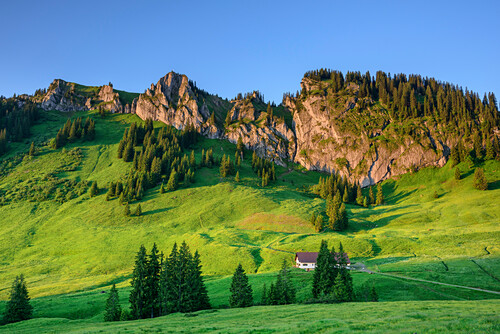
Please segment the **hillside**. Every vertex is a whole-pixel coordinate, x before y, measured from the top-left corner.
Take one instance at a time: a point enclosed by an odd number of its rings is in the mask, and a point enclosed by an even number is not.
[[[8,286],[15,276],[23,271],[30,279],[31,290],[34,296],[74,291],[93,286],[107,285],[111,280],[129,276],[135,252],[142,243],[150,248],[154,241],[166,252],[175,241],[185,240],[201,253],[205,274],[229,274],[240,261],[249,272],[259,273],[277,270],[284,256],[291,260],[295,251],[315,251],[323,238],[335,244],[342,242],[352,258],[381,266],[386,262],[401,262],[408,266],[424,262],[439,262],[459,258],[471,258],[495,264],[499,251],[499,197],[500,163],[488,160],[484,165],[491,189],[485,192],[472,189],[472,170],[465,164],[459,164],[466,178],[456,182],[449,164],[440,169],[426,169],[383,184],[387,205],[367,209],[354,205],[347,205],[350,218],[350,228],[344,232],[315,233],[308,220],[313,212],[324,211],[325,201],[308,191],[310,186],[317,184],[320,173],[306,172],[297,165],[288,165],[293,171],[277,166],[278,180],[263,189],[260,179],[252,170],[250,152],[246,153],[240,169],[241,182],[235,182],[232,177],[220,178],[218,168],[201,168],[196,171],[194,184],[161,195],[158,186],[146,191],[142,200],[131,202],[132,211],[140,202],[144,214],[139,217],[125,217],[118,199],[104,200],[109,182],[126,178],[131,165],[116,157],[116,151],[124,129],[132,122],[141,122],[136,115],[110,114],[103,118],[91,113],[96,122],[96,137],[94,141],[69,143],[64,148],[55,150],[45,145],[63,124],[68,115],[57,112],[42,112],[40,122],[32,128],[32,140],[38,143],[39,153],[33,158],[25,157],[29,144],[18,145],[19,157],[10,155],[3,161],[0,188],[4,204],[0,209],[2,215],[0,253],[2,268],[0,276],[1,296],[5,299]],[[218,158],[223,154],[234,156],[235,146],[225,141],[202,138],[193,148],[199,163],[202,150],[212,148]],[[99,196],[89,198],[88,191],[91,181],[96,181],[101,189]],[[52,189],[43,201],[33,197],[40,189]],[[72,117],[87,116],[89,112],[77,112]],[[485,288],[496,286],[494,278]],[[435,191],[440,198],[433,198]]]
[[[339,85],[337,72],[308,73],[304,78],[302,91],[294,96],[285,94],[284,103],[276,107],[264,102],[259,92],[243,94],[230,101],[198,89],[187,77],[170,72],[141,95],[114,89],[111,84],[93,88],[55,79],[48,90],[0,101],[0,315],[4,311],[12,281],[19,274],[26,275],[36,319],[0,328],[0,332],[66,331],[154,330],[186,319],[178,314],[147,321],[121,323],[112,329],[102,322],[104,300],[111,284],[117,283],[123,308],[127,308],[133,262],[140,245],[150,250],[154,242],[163,253],[168,253],[175,242],[185,241],[199,252],[213,312],[197,312],[180,331],[227,330],[242,311],[226,310],[230,277],[240,262],[248,273],[258,303],[264,282],[269,285],[274,280],[284,258],[292,265],[295,251],[317,251],[322,239],[338,249],[340,241],[357,269],[366,268],[376,273],[352,271],[355,288],[376,287],[381,304],[354,303],[349,305],[294,305],[272,310],[277,313],[264,321],[271,328],[281,332],[280,317],[288,319],[287,328],[302,328],[293,312],[304,313],[306,308],[315,316],[310,326],[303,326],[304,330],[385,331],[382,310],[396,315],[395,331],[414,324],[415,330],[494,330],[498,295],[406,279],[411,278],[500,291],[500,160],[494,158],[497,153],[497,121],[493,103],[480,101],[477,111],[458,117],[456,126],[446,126],[450,119],[432,124],[424,86],[415,79],[401,89],[413,97],[410,88],[415,80],[422,106],[415,106],[416,115],[397,116],[397,109],[367,76],[346,75],[346,83]],[[310,222],[312,213],[327,218],[325,197],[318,196],[318,183],[329,175],[320,171],[336,170],[344,178],[365,185],[380,181],[385,201],[383,205],[358,206],[354,200],[346,200],[349,225],[345,231],[337,232],[326,227],[318,233]],[[296,269],[292,271],[292,280],[297,287],[297,303],[307,303],[311,297],[312,274]],[[253,153],[274,161],[276,179],[263,184],[262,171],[252,167]],[[259,320],[269,309],[259,305],[248,310],[248,321],[238,325],[243,330],[262,330]],[[332,312],[364,312],[366,319],[344,318],[341,324],[326,315]],[[483,168],[488,182],[488,191],[473,188],[474,171]],[[222,177],[220,167],[223,156],[234,162],[234,172]],[[173,172],[178,174],[177,190],[162,192]],[[132,212],[141,206],[141,216],[125,215],[125,202],[128,201]],[[245,147],[240,166],[236,143],[240,137]],[[458,311],[463,317],[459,325],[452,319]],[[204,321],[217,321],[218,327],[206,327]],[[369,187],[362,189],[362,196],[369,197]],[[92,194],[92,184],[99,186],[95,196]],[[345,188],[354,193],[355,183]]]

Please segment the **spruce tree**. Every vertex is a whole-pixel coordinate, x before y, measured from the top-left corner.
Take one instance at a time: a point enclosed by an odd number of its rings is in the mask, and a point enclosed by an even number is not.
[[[487,139],[486,142],[486,157],[484,157],[488,160],[494,159],[495,157],[495,151],[491,140]]]
[[[370,291],[369,298],[371,302],[378,302],[378,295],[376,291],[374,286],[373,285]]]
[[[128,202],[125,203],[124,211],[124,215],[126,216],[130,216],[131,212],[130,211],[130,207]],[[121,195],[122,198],[123,194],[123,192]]]
[[[339,272],[334,280],[333,291],[335,298],[338,302],[345,302],[349,300],[349,297],[347,289],[344,283],[343,275]]]
[[[135,319],[143,319],[149,317],[149,313],[147,307],[146,293],[147,293],[146,279],[148,274],[148,261],[145,247],[141,245],[140,249],[136,256],[135,264],[132,276],[131,287],[132,285],[132,291],[130,292],[129,301],[131,305],[131,316]]]
[[[164,194],[165,192],[165,190],[163,182],[161,184],[160,190],[160,194]]]
[[[30,149],[29,148],[29,153],[28,153],[31,157],[35,156],[35,149],[34,142],[31,142]]]
[[[118,291],[117,290],[115,284],[113,284],[112,288],[111,288],[109,296],[106,302],[104,320],[107,321],[119,321],[122,313],[122,310],[119,301]]]
[[[196,250],[194,256],[191,257],[191,261],[188,264],[187,273],[188,277],[186,280],[188,283],[189,288],[188,291],[188,295],[190,302],[189,304],[190,306],[187,311],[189,312],[207,309],[210,309],[211,307],[209,300],[208,293],[203,280],[201,268],[201,262],[199,253]]]
[[[282,268],[278,274],[276,282],[274,286],[272,284],[270,292],[272,301],[271,303],[277,305],[281,305],[295,303],[296,297],[296,291],[294,286],[289,276],[289,272],[287,264],[286,259],[283,260]]]
[[[322,240],[316,263],[316,265],[313,276],[312,292],[313,298],[318,298],[323,295],[327,295],[331,293],[331,289],[333,282],[331,277],[333,266],[333,258],[328,248],[328,245],[326,241]]]
[[[369,200],[368,205],[376,204],[375,203],[375,198],[372,187],[371,185],[369,188]]]
[[[340,229],[343,231],[347,229],[348,227],[348,217],[345,204],[343,202],[340,207],[338,217],[339,215],[340,225]]]
[[[129,162],[133,160],[134,153],[134,149],[133,142],[130,140],[129,140],[126,145],[123,153],[123,159],[125,162]]]
[[[324,221],[322,216],[320,215],[319,214],[316,218],[314,225],[315,231],[317,232],[321,232],[324,228]]]
[[[147,263],[147,274],[145,284],[145,313],[147,316],[152,318],[161,315],[160,300],[160,275],[161,267],[160,263],[161,259],[155,242],[152,248],[151,253],[148,257],[149,259]]]
[[[237,142],[237,152],[240,154],[238,155],[243,155],[244,150],[244,146],[241,136],[239,136]]]
[[[488,188],[488,183],[484,174],[484,172],[482,168],[477,168],[475,171],[474,175],[473,184],[474,187],[479,190],[487,190]]]
[[[356,198],[356,203],[361,206],[363,205],[364,195],[363,197],[361,187],[358,183],[357,187]]]
[[[135,216],[141,216],[142,212],[141,206],[139,203],[134,213]]]
[[[172,169],[169,179],[167,183],[166,190],[168,191],[172,191],[176,190],[178,185],[177,182],[177,173],[175,169],[176,168]]]
[[[382,205],[384,202],[384,198],[383,194],[382,187],[381,183],[378,183],[377,186],[376,204],[377,205]]]
[[[349,201],[349,193],[347,185],[346,185],[344,189],[343,197],[343,201],[344,203],[348,203]]]
[[[262,289],[261,300],[261,305],[269,305],[269,296],[266,285],[264,282]]]
[[[459,168],[457,168],[459,167],[455,168],[455,171],[454,176],[455,180],[460,180],[461,178],[461,173]]]
[[[235,182],[240,182],[240,178],[239,171],[237,171],[236,174],[235,178]]]
[[[252,306],[253,302],[252,289],[248,282],[248,278],[241,264],[239,264],[235,271],[233,275],[230,289],[231,295],[229,299],[229,303],[231,308],[240,307],[245,307]]]
[[[98,193],[97,181],[94,181],[92,184],[92,185],[89,192],[90,197],[95,197]]]
[[[16,277],[12,285],[12,286],[9,298],[6,305],[4,317],[4,323],[10,323],[17,322],[30,319],[32,318],[33,308],[30,303],[30,299],[27,288],[26,283],[22,274]]]

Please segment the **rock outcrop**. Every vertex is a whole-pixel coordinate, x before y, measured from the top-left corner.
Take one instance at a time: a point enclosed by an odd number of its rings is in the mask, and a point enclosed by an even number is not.
[[[442,166],[446,163],[449,152],[449,142],[440,140],[440,135],[431,129],[419,129],[418,139],[407,136],[401,136],[388,126],[391,122],[391,118],[366,99],[361,102],[369,107],[361,108],[357,97],[358,89],[357,85],[350,85],[347,89],[348,94],[329,94],[326,85],[304,77],[301,84],[303,91],[300,97],[286,97],[282,103],[292,112],[296,139],[296,154],[293,160],[309,169],[327,172],[337,172],[353,181],[360,182],[363,187],[374,184],[382,180],[426,166]]]
[[[69,83],[65,81],[60,79],[55,79],[51,84],[41,103],[41,107],[46,110],[56,110],[65,112],[87,110],[90,109],[86,106],[87,98],[76,93],[75,90],[75,84]]]

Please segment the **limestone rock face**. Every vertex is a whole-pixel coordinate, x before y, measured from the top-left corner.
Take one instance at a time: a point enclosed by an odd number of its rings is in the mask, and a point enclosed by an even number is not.
[[[244,99],[233,101],[234,105],[229,112],[229,117],[232,123],[226,127],[225,136],[230,142],[236,143],[240,136],[246,148],[253,150],[261,157],[265,157],[281,165],[285,165],[285,161],[291,159],[290,152],[295,151],[289,148],[290,140],[294,135],[292,131],[286,126],[285,122],[276,118],[270,119],[266,113],[257,110],[255,105],[260,104],[262,109],[263,103],[255,94]]]
[[[374,184],[382,180],[427,166],[443,166],[447,160],[451,143],[432,128],[422,129],[418,140],[396,134],[388,126],[391,122],[390,117],[382,112],[373,109],[376,107],[361,108],[357,96],[358,86],[350,85],[347,90],[348,94],[331,96],[321,84],[304,77],[301,84],[304,93],[298,98],[284,97],[283,104],[292,112],[295,136],[296,153],[292,160],[311,170],[330,172],[338,172],[352,181],[360,182],[363,187]],[[372,103],[372,101],[364,100],[363,105]]]
[[[205,123],[210,116],[209,108],[204,104],[199,103],[188,80],[187,76],[171,72],[158,81],[156,85],[152,84],[150,88],[143,94],[140,95],[133,105],[131,111],[135,113],[143,119],[150,118],[173,126],[179,129],[182,129],[191,123],[197,130],[203,134],[212,134],[217,132],[213,127]]]
[[[51,84],[41,103],[41,107],[46,110],[56,110],[65,112],[74,111],[88,110],[89,109],[86,105],[87,100],[82,96],[77,95],[75,92],[75,85],[60,79],[55,79]]]

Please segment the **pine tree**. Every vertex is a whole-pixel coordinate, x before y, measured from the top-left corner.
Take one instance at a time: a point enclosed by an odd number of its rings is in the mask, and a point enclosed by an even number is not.
[[[343,197],[343,201],[344,203],[348,203],[349,201],[349,193],[347,185],[346,185],[344,189]]]
[[[479,190],[487,190],[488,188],[488,183],[484,174],[484,172],[482,168],[477,168],[475,171],[474,175],[473,184],[474,187]]]
[[[29,153],[28,153],[31,157],[35,156],[35,149],[34,142],[31,142],[30,149],[29,148]]]
[[[167,183],[166,190],[168,191],[172,191],[176,190],[178,185],[177,182],[177,172],[175,171],[175,167],[174,169],[172,169],[169,179]]]
[[[160,189],[160,193],[163,194],[165,193],[165,190],[163,182],[162,181]]]
[[[345,204],[343,202],[340,207],[338,216],[339,216],[340,223],[340,227],[342,231],[346,230],[348,226],[348,217]]]
[[[111,288],[109,296],[106,302],[104,320],[107,321],[119,321],[122,313],[122,310],[119,301],[119,296],[115,284],[113,284],[112,288]]]
[[[239,171],[237,171],[236,174],[235,178],[235,182],[240,182],[240,178]]]
[[[98,193],[99,190],[97,185],[97,181],[94,181],[92,184],[91,189],[90,187],[89,193],[90,197],[95,197]]]
[[[126,162],[130,162],[133,160],[134,152],[134,148],[133,143],[132,141],[128,141],[127,145],[125,147],[123,154],[123,160]]]
[[[328,248],[327,242],[324,240],[322,240],[316,263],[316,265],[313,276],[312,292],[313,298],[318,298],[323,295],[327,295],[331,293],[332,281],[333,258]]]
[[[160,275],[161,267],[160,263],[161,259],[155,242],[152,248],[146,267],[147,275],[145,279],[145,301],[144,305],[146,315],[152,318],[161,315],[160,298]]]
[[[455,180],[460,180],[461,178],[461,173],[459,168],[457,168],[459,167],[455,168],[455,171],[454,176]]]
[[[130,216],[131,212],[130,211],[129,203],[127,202],[125,203],[124,214],[126,216]],[[121,199],[123,196],[123,192],[121,195]]]
[[[344,283],[343,275],[339,272],[334,280],[333,291],[335,298],[338,302],[344,302],[349,300],[349,297],[347,289]]]
[[[364,195],[363,197],[361,187],[358,183],[357,187],[356,202],[356,203],[361,206],[363,205]]]
[[[290,279],[286,259],[283,260],[282,268],[278,274],[277,279],[275,285],[271,285],[270,294],[271,304],[278,305],[290,304],[295,302],[296,298],[296,291],[294,286]]]
[[[237,142],[237,153],[242,156],[244,152],[244,146],[241,136],[239,136]]]
[[[231,308],[240,307],[245,307],[252,306],[253,302],[252,289],[248,282],[248,278],[241,264],[239,264],[235,271],[233,275],[230,289],[231,295],[229,299],[229,303]]]
[[[134,213],[135,216],[140,216],[142,213],[141,205],[139,203]]]
[[[374,286],[373,285],[370,291],[369,298],[371,302],[378,302],[378,295],[376,291]]]
[[[266,285],[264,282],[262,289],[261,300],[261,305],[269,305],[269,297]]]
[[[369,200],[368,205],[376,204],[375,203],[375,198],[372,187],[370,185],[369,190]]]
[[[322,216],[320,215],[319,214],[316,218],[314,225],[315,231],[317,232],[321,232],[324,228],[324,221]]]
[[[146,295],[147,290],[146,283],[146,278],[148,274],[148,263],[146,251],[145,247],[141,245],[140,249],[136,256],[135,264],[132,276],[131,287],[132,285],[132,290],[130,293],[129,301],[131,305],[131,316],[135,319],[143,319],[149,317],[148,309],[147,311],[146,306],[147,306]]]
[[[33,308],[30,303],[30,299],[27,288],[25,280],[23,275],[21,275],[16,277],[13,283],[11,290],[9,299],[6,305],[4,317],[4,323],[10,323],[17,322],[29,319],[33,318],[32,317]]]
[[[489,160],[494,159],[495,157],[495,153],[492,142],[491,140],[487,139],[486,142],[486,159]]]
[[[384,198],[383,194],[382,187],[381,183],[378,183],[377,186],[376,204],[377,205],[382,205],[384,202]]]
[[[369,200],[365,195],[363,198],[363,207],[365,207],[365,208],[369,206]]]

